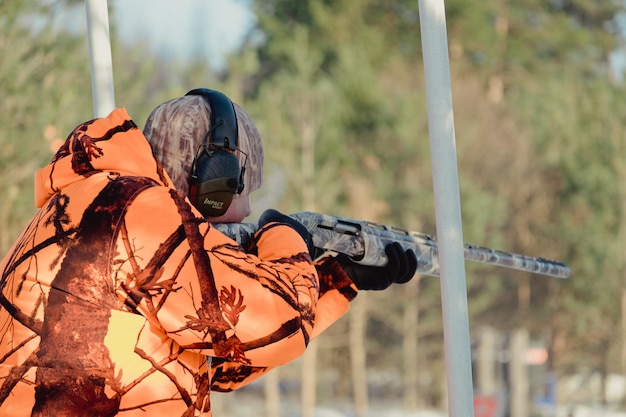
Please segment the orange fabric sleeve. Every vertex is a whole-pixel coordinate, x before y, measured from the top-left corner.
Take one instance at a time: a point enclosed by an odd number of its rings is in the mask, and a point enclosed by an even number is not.
[[[150,259],[142,268],[152,269],[152,280],[131,282],[124,293],[120,294],[156,327],[183,348],[253,366],[273,366],[285,364],[303,353],[312,335],[319,292],[318,276],[300,236],[287,226],[270,227],[257,237],[258,256],[246,253],[233,241],[200,219],[179,194],[161,186],[143,192],[130,207],[126,216],[127,240],[143,242],[129,253],[120,254],[121,258]],[[160,206],[160,218],[158,222],[146,222],[156,205]],[[168,200],[174,200],[174,205],[163,204]],[[142,296],[147,292],[151,297]]]
[[[318,300],[316,311],[315,323],[312,334],[313,338],[317,337],[349,309],[349,302],[357,296],[357,289],[334,258],[330,257],[323,259],[315,264],[319,277],[321,294]],[[249,384],[275,368],[273,367],[253,367],[220,359],[214,358],[211,364],[211,386],[213,390],[223,392],[233,391]]]

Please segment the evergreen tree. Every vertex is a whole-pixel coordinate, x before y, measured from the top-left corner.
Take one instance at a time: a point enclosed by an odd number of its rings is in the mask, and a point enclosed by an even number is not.
[[[2,194],[0,210],[0,249],[5,252],[35,211],[33,195],[33,172],[48,161],[56,150],[58,140],[79,123],[92,117],[88,53],[85,42],[70,32],[55,29],[58,17],[63,15],[66,3],[53,3],[34,0],[0,1],[0,42],[3,55],[0,67],[0,143],[3,151],[0,155],[0,187]]]

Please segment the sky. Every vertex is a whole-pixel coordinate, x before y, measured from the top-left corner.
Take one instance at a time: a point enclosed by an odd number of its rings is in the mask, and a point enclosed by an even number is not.
[[[110,12],[109,16],[110,24],[114,25],[121,41],[129,47],[139,42],[147,44],[156,54],[175,60],[185,60],[199,53],[206,57],[210,65],[217,70],[223,69],[225,64],[225,55],[241,46],[242,38],[254,23],[256,18],[250,7],[251,0],[179,0],[175,2],[168,0],[108,0]],[[611,55],[611,63],[619,83],[623,82],[623,77],[626,66],[626,55],[621,48]],[[626,27],[626,16],[622,20],[622,26]],[[84,16],[84,7],[78,11]]]
[[[242,38],[255,20],[249,0],[179,0],[175,2],[168,0],[109,0],[109,22],[115,25],[120,40],[128,45],[138,42],[145,42],[157,53],[168,58],[184,60],[198,53],[204,54],[215,69],[223,68],[225,54],[235,49],[241,44]]]

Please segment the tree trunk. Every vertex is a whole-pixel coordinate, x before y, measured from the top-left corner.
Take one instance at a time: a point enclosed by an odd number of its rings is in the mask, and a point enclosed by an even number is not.
[[[404,289],[409,300],[404,311],[403,330],[403,341],[404,385],[403,401],[405,410],[410,411],[416,411],[419,406],[419,388],[418,379],[419,371],[418,348],[418,335],[419,311],[418,304],[420,275],[416,277],[405,285]]]
[[[307,350],[302,359],[302,375],[301,380],[302,384],[301,389],[301,411],[302,417],[313,417],[315,412],[316,400],[317,365],[318,345],[318,340],[313,340],[308,346]]]
[[[477,358],[477,371],[476,373],[477,387],[478,394],[490,396],[496,394],[496,381],[495,377],[496,373],[495,365],[496,351],[496,332],[492,327],[484,326],[479,330],[479,344]]]
[[[529,395],[529,381],[528,370],[525,361],[525,355],[528,345],[528,333],[526,329],[520,328],[514,331],[511,340],[509,349],[510,353],[510,400],[510,417],[528,417],[529,409],[528,405]]]
[[[621,339],[622,343],[621,348],[621,357],[622,375],[626,377],[626,209],[622,203],[621,215],[618,234],[618,241],[621,242],[620,255],[621,262],[618,271],[622,277],[621,315]],[[622,202],[626,202],[626,163],[622,158],[616,157],[617,165],[618,179],[621,183],[620,192]],[[622,141],[617,147],[621,150],[616,155],[623,155],[625,146]],[[622,401],[626,403],[626,396]],[[622,137],[617,134],[615,138]]]
[[[279,386],[280,380],[280,376],[279,369],[274,369],[262,378],[264,378],[265,409],[265,413],[266,417],[280,417],[280,390]]]
[[[365,346],[367,319],[367,291],[360,291],[357,297],[351,304],[351,309],[349,319],[349,336],[354,404],[357,417],[367,417],[369,407],[367,375],[366,350]],[[385,211],[384,205],[376,205],[371,193],[371,184],[365,180],[349,177],[344,180],[350,185],[347,189],[351,210],[357,218],[366,219],[376,219]]]
[[[311,120],[311,109],[313,105],[313,98],[308,99],[304,97],[302,121],[299,126],[301,138],[301,165],[302,172],[301,197],[304,210],[312,211],[316,211],[315,198],[315,140],[318,129]],[[315,340],[310,342],[304,355],[302,363],[301,390],[301,409],[302,417],[313,417],[316,404],[317,368],[318,343]]]
[[[367,320],[366,293],[362,292],[352,304],[350,315],[350,327],[349,334],[351,365],[352,380],[353,386],[353,397],[355,409],[355,413],[357,417],[366,417],[368,413],[368,391],[365,340],[365,333]]]
[[[626,282],[622,288],[621,307],[621,339],[622,343],[621,350],[621,357],[622,375],[626,378]],[[622,403],[626,403],[626,397],[622,398]]]

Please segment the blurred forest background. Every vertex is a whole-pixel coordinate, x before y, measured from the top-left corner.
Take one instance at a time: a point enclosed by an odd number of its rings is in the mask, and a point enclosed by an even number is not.
[[[497,399],[497,416],[517,417],[555,415],[555,404],[573,411],[584,405],[624,410],[623,378],[626,373],[626,93],[620,68],[612,64],[625,46],[626,4],[616,0],[446,0],[446,5],[464,234],[465,242],[564,261],[573,269],[571,279],[561,280],[467,263],[467,282],[476,396]],[[216,71],[204,55],[184,64],[152,54],[144,43],[124,47],[111,24],[116,104],[125,107],[141,127],[152,108],[197,86],[221,89],[250,112],[264,137],[266,152],[265,188],[254,196],[255,216],[270,206],[285,212],[308,210],[384,223],[434,235],[435,218],[417,0],[252,0],[256,20],[241,48],[228,56],[226,68]],[[241,392],[214,396],[216,416],[238,415],[244,409],[257,415],[312,416],[315,407],[350,416],[383,415],[382,410],[443,410],[447,407],[439,279],[418,276],[408,284],[381,292],[361,293],[348,314],[318,340],[304,357]],[[93,117],[89,60],[84,17],[59,29],[56,18],[71,8],[84,7],[81,1],[0,0],[0,249],[4,254],[33,214],[33,172],[51,159],[59,143],[76,125]]]

